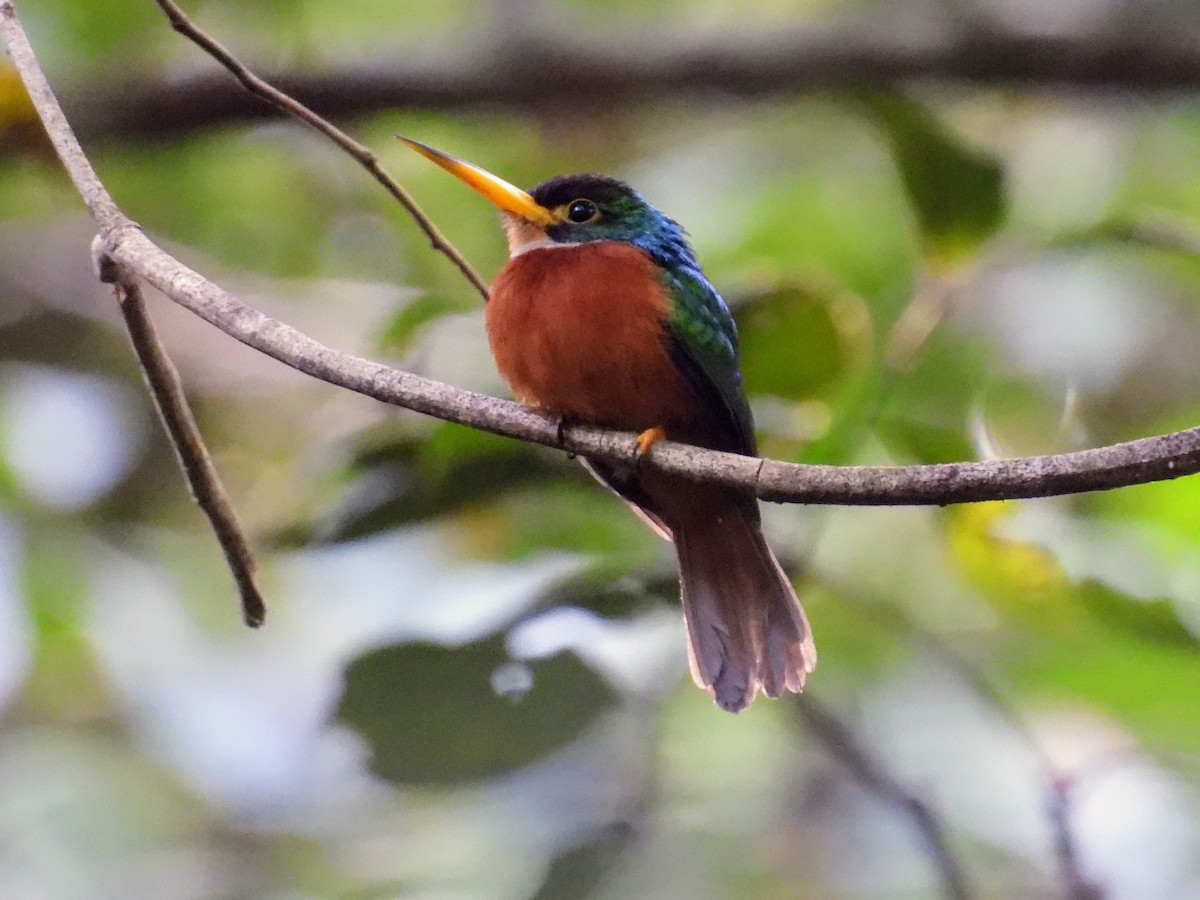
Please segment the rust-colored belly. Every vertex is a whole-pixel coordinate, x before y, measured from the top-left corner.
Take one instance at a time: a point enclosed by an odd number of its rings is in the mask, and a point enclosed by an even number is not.
[[[641,430],[691,418],[696,413],[694,397],[669,358],[664,340],[664,322],[671,311],[653,261],[635,247],[613,241],[532,250],[513,258],[497,276],[486,311],[489,338],[498,369],[521,401],[579,421],[632,430]]]

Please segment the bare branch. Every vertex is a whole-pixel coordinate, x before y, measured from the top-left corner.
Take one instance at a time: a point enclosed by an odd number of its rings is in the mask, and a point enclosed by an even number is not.
[[[940,821],[927,803],[920,797],[903,786],[875,760],[857,740],[849,728],[830,710],[807,693],[791,697],[792,704],[808,730],[823,744],[830,755],[846,768],[855,782],[901,814],[908,817],[921,837],[940,876],[944,896],[958,900],[968,900],[975,895],[971,889],[965,873],[952,851]]]
[[[232,337],[314,377],[386,402],[450,421],[616,463],[630,463],[637,458],[635,436],[598,428],[575,426],[564,428],[560,442],[558,424],[529,407],[468,391],[336,351],[255,310],[164,252],[116,207],[85,158],[35,60],[9,0],[0,0],[0,31],[64,163],[98,223],[108,256]],[[642,464],[698,481],[748,488],[767,501],[856,505],[932,505],[1077,493],[1170,479],[1200,471],[1200,429],[1196,428],[1080,452],[1007,460],[893,467],[804,465],[745,457],[663,441],[656,443]]]
[[[129,335],[143,371],[147,385],[194,499],[207,517],[222,549],[239,590],[245,624],[256,629],[265,621],[266,606],[255,580],[256,563],[243,527],[230,501],[205,445],[184,393],[178,373],[161,345],[143,298],[139,283],[100,251],[96,253],[97,267],[101,280],[114,285]]]
[[[364,167],[408,212],[425,234],[433,248],[448,257],[486,302],[489,293],[487,285],[454,246],[440,231],[405,190],[383,169],[375,153],[290,96],[278,90],[252,72],[214,39],[196,26],[172,0],[155,0],[167,16],[175,30],[196,44],[234,75],[247,91],[313,128],[330,139]]]
[[[1058,35],[1034,35],[996,30],[945,28],[945,22],[916,22],[912,27],[879,29],[877,19],[871,27],[847,27],[735,38],[728,35],[697,41],[669,33],[599,45],[568,35],[529,30],[502,42],[475,41],[460,57],[413,62],[410,55],[391,54],[386,60],[349,61],[331,72],[274,72],[270,80],[320,114],[337,118],[362,116],[384,109],[451,109],[486,107],[535,112],[564,106],[661,103],[665,101],[793,95],[850,86],[900,84],[913,81],[1016,85],[1021,87],[1121,91],[1195,92],[1200,86],[1200,45],[1185,27],[1150,36],[1126,28]],[[270,113],[223,79],[196,74],[178,81],[139,80],[97,100],[95,85],[87,85],[87,100],[68,106],[84,136],[179,135],[217,123],[261,118]]]

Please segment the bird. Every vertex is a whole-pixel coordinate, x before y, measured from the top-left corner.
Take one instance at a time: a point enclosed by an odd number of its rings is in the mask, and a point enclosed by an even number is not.
[[[526,191],[476,165],[415,140],[398,139],[490,200],[499,209],[510,257],[493,281],[485,307],[486,330],[497,368],[517,399],[565,423],[589,424],[638,433],[639,458],[660,438],[756,457],[756,433],[740,375],[737,327],[727,304],[703,273],[684,229],[623,181],[600,174],[553,176]],[[703,485],[638,464],[626,465],[582,459],[595,476],[627,502],[652,529],[675,544],[691,676],[725,710],[738,713],[760,693],[772,698],[802,690],[817,661],[810,625],[794,589],[764,538],[756,495],[745,488]]]

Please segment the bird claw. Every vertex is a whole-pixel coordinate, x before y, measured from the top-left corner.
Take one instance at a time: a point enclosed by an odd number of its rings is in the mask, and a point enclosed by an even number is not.
[[[665,429],[661,426],[656,426],[642,432],[637,439],[637,453],[639,457],[645,455],[655,443],[666,438],[666,434]]]
[[[567,454],[568,458],[573,459],[577,456],[575,453],[569,450],[565,450],[565,429],[571,424],[568,420],[566,416],[558,416],[556,426],[556,441],[557,445],[560,449],[564,449]]]

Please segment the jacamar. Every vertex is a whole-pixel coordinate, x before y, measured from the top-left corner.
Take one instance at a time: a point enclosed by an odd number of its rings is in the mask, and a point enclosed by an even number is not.
[[[492,285],[485,313],[488,336],[498,369],[518,399],[563,420],[638,432],[642,452],[660,437],[713,449],[755,456],[756,444],[751,412],[742,389],[735,323],[725,302],[703,273],[683,229],[622,181],[595,174],[555,176],[526,192],[475,165],[403,137],[405,143],[485,196],[500,209],[511,257]],[[745,489],[701,485],[642,466],[622,467],[593,459],[588,467],[676,548],[692,676],[724,709],[737,712],[749,704],[760,688],[769,697],[801,690],[817,659],[809,625],[792,586],[763,538],[756,496]]]

